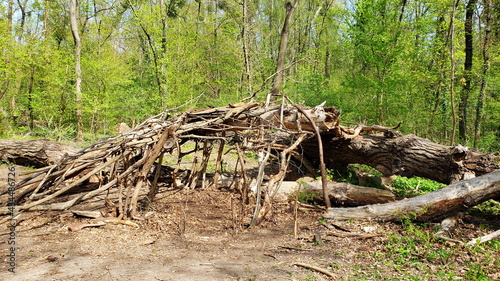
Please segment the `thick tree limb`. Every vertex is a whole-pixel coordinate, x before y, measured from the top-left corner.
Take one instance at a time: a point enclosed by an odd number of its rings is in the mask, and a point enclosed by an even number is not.
[[[43,167],[48,166],[58,162],[68,155],[76,153],[78,149],[62,144],[41,139],[39,140],[2,140],[0,142],[0,161],[7,162],[26,166]]]
[[[351,139],[340,138],[335,135],[323,134],[323,139],[325,146],[326,163],[327,167],[343,168],[349,164],[365,164],[373,167],[387,176],[394,175],[399,175],[408,177],[419,176],[447,184],[482,175],[500,169],[500,152],[489,154],[481,153],[460,145],[454,146],[447,146],[431,142],[430,140],[411,135],[401,136],[385,133],[373,135],[360,135]],[[304,152],[313,162],[318,163],[317,150],[314,139],[309,139],[304,145]]]
[[[449,186],[434,192],[412,198],[390,203],[364,206],[353,208],[331,208],[324,216],[325,218],[342,220],[347,219],[374,219],[383,221],[396,220],[408,217],[408,218],[422,221],[427,221],[441,218],[449,214],[465,210],[483,202],[500,196],[500,170],[475,178],[455,183]]]
[[[375,188],[360,186],[342,182],[328,182],[327,185],[329,197],[330,201],[337,206],[356,206],[394,202],[395,198],[395,195],[389,191]],[[305,188],[309,189],[312,192],[318,193],[323,188],[321,182],[317,181],[315,182],[307,182],[303,183]]]

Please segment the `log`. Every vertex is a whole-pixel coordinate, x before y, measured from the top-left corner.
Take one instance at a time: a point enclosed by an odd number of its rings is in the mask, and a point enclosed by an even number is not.
[[[343,182],[328,182],[327,187],[330,200],[332,205],[341,206],[360,206],[364,205],[386,203],[395,201],[395,195],[389,191],[376,188],[367,187],[355,185]],[[313,191],[314,201],[322,202],[322,196],[321,192],[322,188],[321,181],[315,181],[313,182],[303,183],[306,192],[308,190]]]
[[[391,203],[364,206],[353,208],[331,208],[323,217],[330,219],[344,220],[351,219],[374,219],[384,221],[392,221],[407,218],[420,221],[430,221],[442,218],[454,213],[465,210],[490,199],[496,198],[500,196],[500,170],[468,180],[457,182],[437,191],[409,199],[406,199]]]
[[[340,138],[334,134],[323,134],[323,141],[325,145],[326,164],[328,168],[344,168],[349,164],[366,164],[378,170],[385,176],[399,175],[407,177],[419,176],[446,184],[453,183],[485,174],[500,169],[500,152],[488,154],[477,152],[470,148],[459,145],[455,146],[447,146],[435,143],[427,139],[418,137],[414,135],[403,135],[389,131],[382,134],[358,135],[352,138]],[[308,156],[309,160],[314,163],[319,163],[316,141],[312,138],[303,143],[303,154]]]
[[[0,139],[0,160],[4,162],[12,163],[25,166],[33,166],[37,168],[48,166],[57,163],[66,156],[76,153],[78,149],[55,142],[42,139],[36,140],[8,140]]]

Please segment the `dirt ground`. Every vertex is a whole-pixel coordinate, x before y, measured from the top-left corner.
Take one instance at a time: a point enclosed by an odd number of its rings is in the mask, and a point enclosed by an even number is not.
[[[253,209],[249,207],[244,208],[242,217],[242,205],[235,192],[222,189],[175,190],[162,188],[152,208],[141,213],[144,219],[136,222],[139,227],[109,222],[100,227],[88,228],[73,232],[67,228],[75,222],[91,222],[88,218],[77,217],[70,211],[62,212],[39,212],[23,214],[17,228],[16,242],[17,250],[15,273],[8,272],[8,230],[5,224],[0,227],[0,247],[3,260],[0,270],[0,280],[267,280],[333,280],[324,274],[294,264],[303,263],[326,269],[342,280],[412,279],[425,273],[423,280],[440,280],[431,273],[441,270],[457,272],[454,279],[467,279],[468,261],[481,259],[480,256],[461,257],[462,253],[457,253],[448,264],[429,261],[413,266],[396,266],[390,262],[391,253],[388,249],[391,233],[399,234],[404,230],[400,223],[356,222],[326,222],[321,219],[321,211],[313,208],[298,208],[298,237],[294,237],[293,201],[278,202],[260,225],[252,229],[246,228]],[[459,229],[460,238],[472,238],[491,232],[484,221],[468,215]],[[499,264],[492,264],[487,273],[492,280],[500,276],[496,274]],[[429,231],[434,230],[438,224],[428,224]],[[445,247],[446,243],[437,241],[437,247]],[[84,205],[72,209],[88,209]],[[500,249],[492,253],[500,257]],[[313,239],[319,235],[322,241]]]

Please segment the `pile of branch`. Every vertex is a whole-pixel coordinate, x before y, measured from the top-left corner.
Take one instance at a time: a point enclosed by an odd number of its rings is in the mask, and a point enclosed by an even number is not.
[[[339,118],[340,112],[334,107],[317,106],[313,108],[298,105],[285,98],[281,104],[243,103],[200,110],[190,110],[171,116],[169,110],[150,118],[128,132],[102,140],[74,153],[70,152],[54,163],[29,172],[29,176],[15,186],[16,212],[44,210],[65,210],[98,195],[106,195],[105,201],[116,207],[116,216],[120,218],[138,218],[138,204],[143,197],[146,202],[153,202],[161,172],[164,156],[169,153],[177,157],[176,163],[170,163],[170,179],[174,187],[195,188],[205,176],[209,159],[216,159],[215,172],[209,184],[216,186],[219,182],[224,146],[230,142],[236,150],[238,157],[235,169],[236,185],[244,200],[248,199],[251,181],[256,193],[256,205],[251,224],[258,224],[270,209],[273,197],[287,173],[292,157],[313,174],[319,165],[321,171],[323,198],[327,207],[336,200],[354,200],[346,188],[332,190],[337,193],[329,197],[325,170],[353,163],[367,164],[379,170],[384,176],[399,175],[427,177],[445,183],[451,183],[470,178],[479,177],[475,180],[452,186],[438,193],[415,199],[364,207],[330,209],[326,216],[330,218],[376,218],[384,220],[395,219],[396,215],[418,213],[425,219],[460,210],[499,196],[499,173],[494,171],[500,169],[499,153],[483,154],[462,146],[445,146],[411,135],[404,136],[393,128],[357,125],[353,128],[340,125]],[[257,151],[259,162],[258,172],[254,179],[250,179],[245,162],[245,151]],[[181,173],[180,168],[181,160],[185,155],[202,150],[202,158],[199,163],[195,156],[191,168]],[[21,153],[7,153],[0,147],[0,157],[11,162],[27,160]],[[10,214],[6,197],[7,189],[0,193],[0,214]],[[273,174],[264,176],[264,169],[272,154],[277,164]],[[195,148],[185,152],[181,149],[188,140],[195,142]],[[91,190],[85,189],[90,180],[96,184]],[[37,149],[27,149],[36,152],[40,155]]]
[[[203,143],[203,158],[201,168],[192,169],[187,179],[176,179],[177,168],[172,174],[175,183],[182,181],[183,186],[194,187],[205,170],[214,143],[218,143],[217,164],[219,170],[224,143],[232,139],[244,138],[242,149],[262,151],[282,151],[281,167],[278,174],[271,176],[268,186],[270,190],[283,179],[291,154],[298,145],[316,129],[320,131],[330,130],[338,125],[338,112],[333,108],[324,108],[320,106],[313,108],[307,108],[292,104],[280,104],[240,103],[238,104],[196,111],[190,110],[168,118],[168,112],[164,112],[147,120],[135,128],[125,133],[100,141],[64,158],[56,163],[30,172],[30,176],[16,185],[17,212],[41,210],[64,210],[100,194],[113,191],[118,193],[117,202],[119,217],[137,218],[139,194],[148,194],[149,200],[153,200],[156,193],[160,168],[165,154],[177,154],[179,164],[180,159],[189,152],[181,152],[181,145],[188,140],[194,140],[198,150],[198,143]],[[98,187],[90,191],[79,192],[84,184],[92,178],[98,181]],[[6,205],[0,209],[1,214],[10,213]],[[257,180],[262,182],[262,172]],[[213,180],[217,182],[217,171]]]

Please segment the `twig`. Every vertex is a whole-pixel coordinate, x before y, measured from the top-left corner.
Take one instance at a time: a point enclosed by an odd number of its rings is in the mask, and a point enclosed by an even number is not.
[[[243,154],[238,143],[235,144],[238,156],[238,162],[241,168],[241,173],[243,181],[240,192],[242,197],[242,201],[246,202],[248,199],[249,187],[249,183],[247,175],[245,171],[244,155]],[[236,167],[235,173],[237,173],[237,169]]]
[[[297,262],[293,264],[299,266],[314,270],[315,271],[322,273],[328,276],[333,278],[337,278],[337,276],[325,269],[315,266],[303,263]]]
[[[301,190],[302,184],[302,182],[299,182],[299,184],[298,188],[296,192],[295,198],[294,215],[294,238],[297,239],[298,231],[298,205],[299,203],[298,198]]]
[[[497,230],[497,231],[481,237],[473,239],[466,244],[469,245],[474,245],[478,243],[481,244],[491,240],[496,239],[500,237],[500,230]]]
[[[295,104],[289,99],[287,98],[291,104],[305,116],[309,121],[313,127],[315,131],[317,137],[320,162],[320,166],[322,182],[323,195],[324,199],[325,206],[328,208],[331,208],[331,204],[330,199],[328,193],[327,185],[326,170],[326,166],[324,161],[324,157],[323,146],[320,132],[319,131],[318,127],[314,121],[312,119],[299,105]]]
[[[458,213],[443,220],[441,224],[441,229],[434,234],[434,237],[437,238],[445,240],[451,242],[462,244],[463,242],[459,240],[453,239],[449,237],[448,237],[451,233],[457,224],[461,217],[463,217],[463,213]],[[448,236],[444,235],[448,233]]]
[[[314,251],[314,249],[306,249],[294,247],[284,246],[280,246],[280,248],[289,250],[304,251]]]

